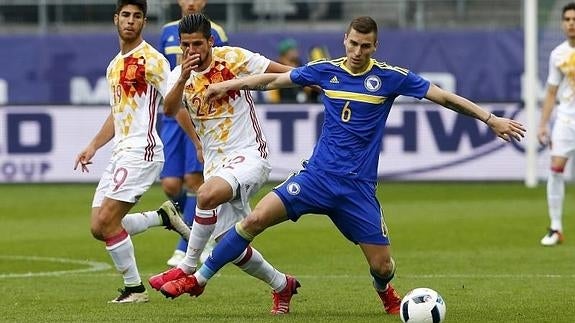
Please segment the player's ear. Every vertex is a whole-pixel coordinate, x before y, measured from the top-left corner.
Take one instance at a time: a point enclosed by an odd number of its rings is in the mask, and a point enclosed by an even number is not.
[[[114,24],[114,25],[118,26],[118,20],[119,18],[118,14],[114,14],[113,20]]]
[[[212,47],[214,46],[215,42],[215,40],[213,36],[210,36],[208,39],[209,46]]]
[[[345,47],[346,41],[348,36],[346,32],[344,35],[343,44]]]

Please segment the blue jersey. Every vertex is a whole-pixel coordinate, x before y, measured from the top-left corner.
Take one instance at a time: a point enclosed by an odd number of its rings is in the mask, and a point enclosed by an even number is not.
[[[163,26],[161,36],[159,50],[168,60],[170,63],[171,69],[178,65],[177,56],[182,54],[179,42],[179,34],[178,29],[179,19]],[[211,21],[211,33],[215,41],[213,46],[224,46],[228,45],[228,38],[222,27]]]
[[[324,91],[323,102],[325,109],[325,118],[320,137],[308,164],[310,170],[319,169],[332,174],[363,180],[376,181],[378,165],[385,125],[394,99],[400,95],[410,96],[420,99],[424,97],[431,85],[428,81],[405,69],[388,65],[372,59],[366,71],[354,75],[344,64],[346,57],[333,60],[311,62],[304,66],[291,70],[291,81],[302,86],[319,85]]]

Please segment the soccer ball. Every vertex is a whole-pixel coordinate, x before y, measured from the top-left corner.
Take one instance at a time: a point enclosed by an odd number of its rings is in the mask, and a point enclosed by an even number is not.
[[[408,323],[439,323],[444,320],[446,312],[446,305],[442,297],[434,290],[427,288],[417,288],[412,290],[407,294],[406,294],[402,300],[400,310],[400,316],[402,321]]]

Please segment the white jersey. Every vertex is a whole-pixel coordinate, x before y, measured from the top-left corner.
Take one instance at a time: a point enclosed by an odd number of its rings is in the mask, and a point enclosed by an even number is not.
[[[558,118],[559,117],[575,120],[575,47],[571,47],[567,41],[564,41],[551,52],[549,59],[549,72],[547,82],[548,84],[558,86],[558,90],[557,97],[559,101],[559,104],[556,109]]]
[[[156,130],[157,114],[158,107],[161,100],[160,95],[165,96],[167,87],[167,80],[170,70],[170,65],[166,58],[150,45],[143,41],[139,46],[125,54],[119,53],[109,64],[106,74],[110,91],[110,101],[114,122],[115,132],[113,154],[126,153],[137,158],[148,161],[163,161],[163,145]]]
[[[231,91],[221,99],[211,104],[204,102],[205,90],[210,83],[216,83],[248,75],[264,73],[271,61],[260,55],[238,47],[214,47],[212,51],[212,61],[209,67],[200,72],[192,72],[190,77],[186,84],[183,95],[183,101],[192,119],[203,146],[204,162],[204,174],[207,179],[226,159],[232,152],[251,150],[255,151],[263,158],[267,158],[268,154],[267,144],[256,114],[253,100],[249,90]],[[178,74],[175,70],[171,78]]]

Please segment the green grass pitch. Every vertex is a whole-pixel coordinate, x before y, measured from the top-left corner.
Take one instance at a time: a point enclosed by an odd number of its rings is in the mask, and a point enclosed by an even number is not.
[[[95,184],[0,185],[0,321],[7,322],[341,322],[400,322],[399,317],[385,315],[378,298],[372,288],[368,268],[359,248],[346,241],[325,216],[305,216],[297,223],[288,222],[269,229],[256,239],[254,245],[280,270],[297,276],[302,286],[292,300],[291,314],[274,318],[269,314],[271,295],[268,286],[229,265],[213,279],[200,298],[181,297],[170,301],[148,287],[151,301],[145,304],[116,305],[105,303],[117,295],[116,289],[122,286],[121,277],[115,271],[102,243],[92,239],[89,230],[90,205]],[[535,189],[526,189],[522,183],[381,183],[378,191],[392,239],[392,251],[398,267],[394,283],[401,295],[416,287],[432,287],[443,296],[447,305],[447,322],[575,322],[575,194],[572,186],[567,187],[564,217],[566,240],[560,247],[543,248],[538,243],[548,223],[544,184]],[[176,242],[176,235],[161,228],[154,228],[133,238],[140,272],[147,286],[147,277],[163,270]],[[156,184],[134,210],[155,209],[165,198]],[[270,190],[271,185],[261,190],[262,194]]]

